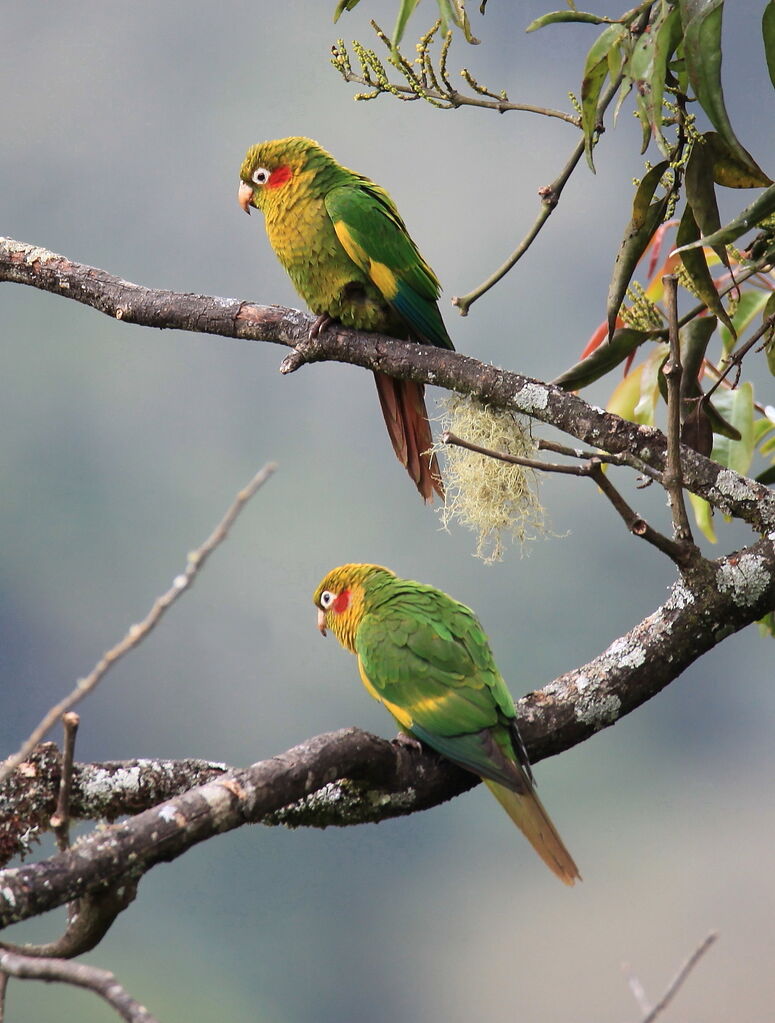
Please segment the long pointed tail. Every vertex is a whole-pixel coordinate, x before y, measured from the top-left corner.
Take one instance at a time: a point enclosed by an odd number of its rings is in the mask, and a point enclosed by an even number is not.
[[[581,880],[581,876],[576,865],[535,792],[531,791],[525,794],[519,794],[489,779],[482,779],[549,868],[567,885],[573,885],[576,879]]]
[[[397,457],[407,470],[424,500],[429,502],[433,500],[434,490],[443,500],[444,488],[436,456],[429,453],[433,440],[424,400],[424,386],[409,380],[399,380],[375,371],[374,376],[387,429]]]

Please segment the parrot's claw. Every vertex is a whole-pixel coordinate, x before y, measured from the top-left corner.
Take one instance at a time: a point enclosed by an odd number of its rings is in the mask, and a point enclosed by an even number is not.
[[[422,742],[415,737],[405,732],[399,732],[392,742],[396,745],[415,752],[420,752],[423,748]]]
[[[318,316],[310,328],[308,336],[308,340],[312,341],[317,339],[322,331],[324,331],[330,324],[334,322],[334,318],[327,313],[323,313]]]

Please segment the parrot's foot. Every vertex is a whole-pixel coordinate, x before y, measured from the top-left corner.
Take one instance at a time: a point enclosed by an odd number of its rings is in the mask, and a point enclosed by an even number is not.
[[[319,337],[320,333],[327,329],[330,324],[334,322],[334,318],[327,313],[323,313],[318,316],[312,325],[309,331],[308,340],[312,341],[317,339]]]
[[[334,318],[325,313],[317,316],[310,328],[306,339],[298,344],[282,362],[279,371],[284,375],[294,372],[307,362],[314,360],[314,343],[322,332],[326,330],[330,324],[336,322]]]
[[[397,736],[392,741],[393,744],[414,752],[420,752],[423,748],[422,742],[415,737],[405,732],[399,732]]]

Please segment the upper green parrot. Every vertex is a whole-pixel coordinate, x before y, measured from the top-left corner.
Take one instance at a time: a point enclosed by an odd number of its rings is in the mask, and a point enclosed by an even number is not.
[[[513,700],[495,663],[485,634],[474,612],[436,588],[398,577],[387,568],[370,564],[346,564],[327,573],[312,597],[318,609],[318,626],[325,636],[328,627],[347,650],[356,654],[363,683],[369,693],[390,711],[400,728],[464,768],[480,776],[547,865],[564,883],[572,885],[581,874],[536,794],[529,762],[518,729]]]
[[[341,165],[315,142],[302,136],[264,142],[250,147],[241,168],[238,201],[248,214],[251,206],[263,210],[269,241],[296,288],[318,318],[312,330],[313,337],[333,319],[356,329],[376,331],[449,349],[454,347],[438,310],[439,282],[411,239],[393,201],[382,187]],[[423,385],[374,373],[384,417],[397,457],[408,471],[425,501],[432,500],[434,490],[443,498],[443,487],[437,460],[429,451],[433,442],[425,406]]]

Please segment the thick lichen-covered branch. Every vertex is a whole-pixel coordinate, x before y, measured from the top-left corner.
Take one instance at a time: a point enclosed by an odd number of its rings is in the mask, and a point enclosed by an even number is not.
[[[624,420],[556,387],[454,352],[345,328],[329,329],[312,341],[307,339],[313,318],[297,310],[225,298],[154,289],[127,282],[103,270],[76,263],[46,249],[0,237],[0,280],[24,284],[81,302],[119,320],[151,327],[210,333],[230,338],[276,343],[295,349],[283,368],[288,372],[308,362],[335,360],[475,396],[491,406],[529,415],[607,453],[625,453],[660,471],[665,469],[666,439],[661,431]],[[775,496],[765,487],[682,446],[681,459],[684,486],[726,514],[745,520],[761,533],[775,528]]]
[[[41,862],[0,872],[0,927],[34,916],[120,879],[133,883],[156,864],[174,859],[191,847],[218,834],[254,822],[312,826],[349,825],[408,814],[439,804],[476,784],[474,777],[431,753],[383,740],[353,728],[316,737],[280,755],[241,770],[224,771],[221,765],[194,765],[191,769],[204,772],[205,782],[179,792],[126,820],[101,829],[81,839],[75,847]],[[746,549],[704,565],[704,577],[675,582],[665,603],[591,661],[519,700],[518,711],[528,752],[534,761],[565,751],[639,707],[680,675],[685,668],[728,636],[775,608],[775,535],[775,531]],[[35,784],[35,764],[22,764],[0,793],[0,820],[5,830],[14,815],[14,799],[23,798],[25,783]],[[71,814],[88,814],[82,779],[103,767],[75,769]],[[143,805],[140,780],[127,794],[127,807]],[[48,799],[56,802],[56,770],[52,773]],[[143,777],[141,761],[133,766],[137,780]],[[158,783],[167,771],[151,768]],[[111,804],[111,813],[120,813],[120,798]],[[185,768],[177,781],[186,786]],[[17,785],[15,796],[7,791],[10,784]],[[99,810],[104,813],[104,796],[100,797]]]

